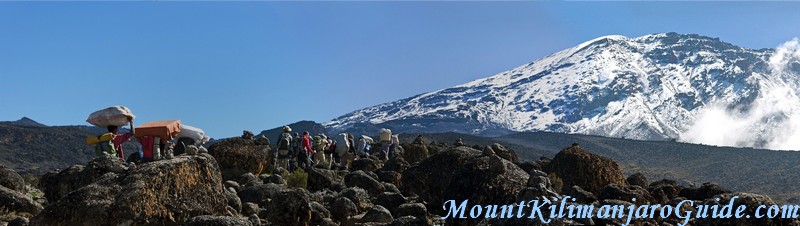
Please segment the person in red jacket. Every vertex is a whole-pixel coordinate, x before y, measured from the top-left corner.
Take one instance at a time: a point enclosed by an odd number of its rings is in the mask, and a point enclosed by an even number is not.
[[[306,166],[310,167],[313,165],[310,157],[316,152],[312,149],[308,131],[304,131],[301,138],[302,139],[301,144],[301,150],[298,154],[298,165],[299,167],[303,167],[305,169]]]

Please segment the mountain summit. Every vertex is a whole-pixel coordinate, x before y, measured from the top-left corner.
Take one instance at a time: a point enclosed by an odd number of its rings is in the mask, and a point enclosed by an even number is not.
[[[527,64],[493,76],[453,87],[355,111],[324,124],[334,131],[373,132],[384,126],[398,132],[457,132],[493,136],[522,131],[542,131],[585,134],[645,140],[666,140],[673,139],[710,144],[783,148],[781,143],[774,143],[780,133],[793,134],[796,126],[791,122],[800,105],[798,94],[800,67],[796,40],[776,49],[751,49],[739,47],[715,38],[692,34],[662,33],[633,38],[621,36],[606,36],[594,39]],[[750,137],[732,136],[731,130]],[[726,123],[720,127],[715,123]]]

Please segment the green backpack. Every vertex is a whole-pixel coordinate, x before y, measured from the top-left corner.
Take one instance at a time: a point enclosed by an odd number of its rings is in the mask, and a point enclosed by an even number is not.
[[[108,140],[110,141],[105,141],[95,144],[95,156],[97,157],[106,156],[104,155],[114,156],[117,154],[114,146],[112,140]]]

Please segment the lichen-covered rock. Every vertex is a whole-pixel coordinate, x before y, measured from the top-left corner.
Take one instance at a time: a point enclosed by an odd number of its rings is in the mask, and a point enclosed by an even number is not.
[[[363,171],[359,170],[360,171],[355,171],[345,176],[344,180],[346,186],[351,187],[359,187],[364,189],[368,191],[372,195],[377,195],[382,193],[385,191],[385,187],[379,182],[375,179],[370,176]]]
[[[429,151],[427,146],[425,143],[416,141],[410,144],[402,144],[403,150],[404,150],[403,157],[405,160],[412,164],[419,162],[429,157]]]
[[[384,207],[388,209],[394,209],[406,202],[406,199],[402,194],[398,193],[388,192],[384,192],[376,197],[374,203],[374,204],[383,206]]]
[[[495,143],[490,146],[491,148],[495,153],[497,155],[502,158],[512,162],[515,163],[519,161],[518,157],[515,152],[497,143]]]
[[[352,161],[350,169],[352,171],[359,171],[359,170],[367,172],[371,172],[376,170],[382,167],[380,161],[368,158],[363,158]]]
[[[495,155],[489,156],[482,156],[480,151],[466,147],[456,147],[432,156],[424,160],[417,165],[408,169],[403,175],[404,190],[408,194],[417,194],[420,199],[428,204],[428,209],[440,216],[444,211],[440,206],[447,200],[464,200],[469,199],[471,203],[479,205],[515,202],[516,195],[525,188],[530,175],[511,162]],[[461,225],[474,225],[478,221],[472,220],[465,220],[451,223]]]
[[[631,175],[626,179],[626,180],[629,185],[637,185],[641,187],[646,188],[648,187],[648,182],[646,177],[641,173],[636,173]]]
[[[74,165],[57,173],[49,173],[42,176],[40,180],[40,186],[45,194],[45,196],[50,202],[54,202],[60,199],[69,193],[90,184],[95,182],[108,173],[124,173],[128,168],[119,158],[108,156],[103,157],[96,158],[89,162],[86,166],[78,165]]]
[[[370,197],[367,191],[359,187],[352,187],[342,190],[339,197],[345,197],[352,201],[357,206],[359,211],[364,211],[372,206],[371,200],[370,202]]]
[[[371,209],[367,211],[363,217],[361,218],[361,222],[364,223],[368,222],[385,223],[391,223],[394,219],[390,211],[385,208],[385,207],[378,205],[374,205]]]
[[[33,200],[25,194],[20,193],[14,190],[7,188],[3,186],[0,186],[0,217],[8,215],[17,215],[22,216],[29,217],[38,213],[44,208],[41,205]]]
[[[246,173],[251,173],[255,175],[259,175],[272,167],[268,164],[271,160],[270,149],[270,145],[257,145],[255,141],[251,139],[231,138],[222,141],[213,145],[209,148],[209,153],[217,159],[223,176],[226,180],[234,178]]]
[[[719,185],[712,183],[704,183],[701,187],[695,188],[685,188],[681,190],[679,196],[684,197],[691,200],[703,200],[711,198],[717,195],[727,193],[731,193],[731,191],[721,187]]]
[[[0,186],[2,186],[22,193],[26,192],[25,185],[26,184],[24,180],[17,172],[10,168],[0,165]]]
[[[308,172],[308,176],[307,185],[309,191],[319,191],[327,188],[332,189],[338,187],[342,187],[344,183],[343,177],[336,173],[336,171],[324,169],[313,168],[309,168],[307,172]]]
[[[225,215],[226,201],[219,168],[214,158],[205,154],[196,156],[181,156],[168,160],[163,160],[141,165],[136,168],[117,175],[109,174],[96,182],[68,194],[56,202],[46,207],[42,212],[31,219],[31,225],[118,225],[122,224],[143,225],[180,225],[196,215]]]
[[[295,188],[285,189],[277,193],[274,199],[265,206],[268,211],[268,216],[267,220],[277,225],[294,226],[307,226],[311,220],[312,216],[309,193],[305,189]]]
[[[351,216],[358,214],[358,207],[353,201],[346,197],[338,197],[331,205],[331,215],[333,220],[341,222],[345,220]]]
[[[398,218],[406,216],[412,216],[419,219],[427,219],[427,209],[424,204],[418,203],[412,203],[408,204],[405,204],[401,205],[394,209],[392,213],[394,217]]]
[[[310,205],[312,213],[312,217],[311,222],[315,224],[320,224],[325,218],[329,218],[332,216],[331,215],[330,211],[326,209],[323,205],[317,202],[311,202]]]
[[[602,200],[607,199],[613,199],[625,201],[634,203],[640,205],[655,203],[653,198],[648,191],[641,187],[635,185],[631,186],[627,186],[614,184],[609,184],[601,190],[597,198]]]
[[[544,171],[550,173],[554,173],[563,180],[563,187],[571,187],[576,185],[586,190],[596,194],[608,184],[614,184],[625,185],[626,182],[618,164],[610,158],[602,156],[592,153],[577,146],[573,146],[563,150],[556,155],[555,158],[544,167]]]
[[[186,222],[183,226],[251,226],[253,225],[247,218],[243,218],[227,216],[214,216],[202,215],[204,216],[199,216],[191,218],[190,220]]]

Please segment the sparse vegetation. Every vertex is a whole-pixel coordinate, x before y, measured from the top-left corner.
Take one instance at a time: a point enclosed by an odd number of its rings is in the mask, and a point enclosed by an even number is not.
[[[291,173],[287,173],[285,177],[286,182],[288,187],[304,188],[306,190],[307,186],[308,173],[300,169],[298,169]]]
[[[559,192],[561,192],[563,188],[563,181],[559,176],[554,173],[549,173],[548,175],[548,179],[549,179],[552,185],[553,190]]]

